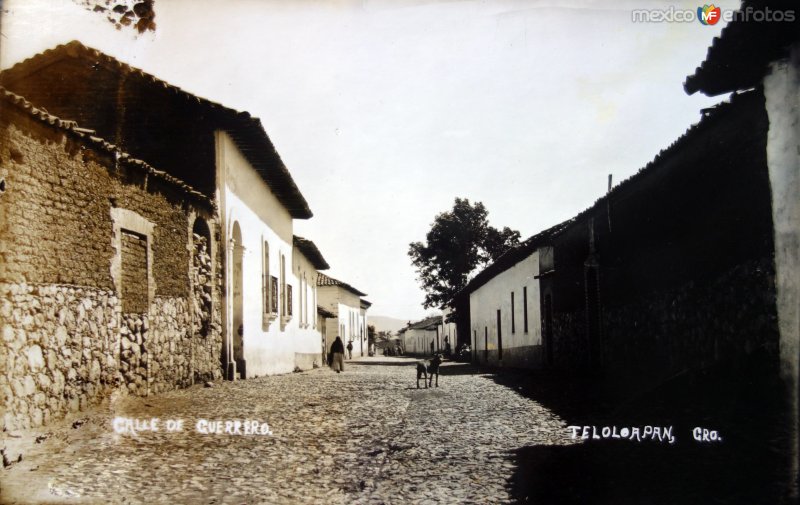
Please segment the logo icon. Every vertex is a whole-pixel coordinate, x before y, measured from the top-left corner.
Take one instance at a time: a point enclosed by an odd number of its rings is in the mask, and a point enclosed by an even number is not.
[[[697,8],[697,16],[699,21],[704,25],[714,25],[720,20],[721,16],[721,9],[712,5],[706,5]]]

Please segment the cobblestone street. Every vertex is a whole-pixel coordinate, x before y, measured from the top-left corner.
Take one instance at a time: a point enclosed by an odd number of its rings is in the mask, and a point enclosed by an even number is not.
[[[416,374],[413,359],[378,357],[347,363],[345,373],[339,375],[326,368],[299,373],[216,384],[210,388],[199,386],[147,398],[122,397],[103,407],[41,430],[50,437],[25,451],[23,460],[2,471],[1,502],[6,503],[498,503],[515,501],[509,494],[508,480],[515,470],[513,451],[523,446],[569,444],[567,425],[544,407],[481,375],[465,364],[444,363],[438,388],[416,390]],[[198,419],[268,422],[273,435],[200,434],[195,427]],[[160,419],[159,432],[144,431],[134,435],[114,433],[113,418]],[[183,419],[185,426],[182,432],[166,432],[166,419]]]

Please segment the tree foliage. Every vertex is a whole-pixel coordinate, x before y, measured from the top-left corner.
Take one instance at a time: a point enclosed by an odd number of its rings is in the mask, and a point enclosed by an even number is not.
[[[468,199],[456,198],[453,208],[449,211],[438,214],[426,236],[426,243],[414,242],[410,244],[408,253],[416,270],[425,294],[424,308],[440,307],[451,300],[456,293],[465,286],[472,272],[489,264],[510,248],[520,243],[520,233],[507,227],[499,230],[488,224],[488,212],[481,202],[471,204]]]

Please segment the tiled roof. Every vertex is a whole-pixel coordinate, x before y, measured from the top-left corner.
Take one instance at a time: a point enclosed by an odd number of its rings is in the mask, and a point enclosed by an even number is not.
[[[601,197],[592,205],[573,217],[530,237],[517,246],[507,251],[491,264],[481,271],[460,290],[453,298],[457,299],[464,297],[476,290],[500,273],[510,268],[526,258],[540,247],[550,245],[552,240],[576,224],[583,221],[599,204],[604,203],[637,184],[645,177],[661,169],[666,159],[676,154],[691,137],[719,122],[725,120],[726,113],[743,101],[758,99],[757,92],[753,91],[732,94],[729,101],[723,102],[711,108],[702,110],[701,120],[687,129],[685,133],[666,148],[660,151],[654,159],[636,173],[613,187],[611,191]]]
[[[193,102],[204,108],[217,123],[219,129],[225,130],[233,139],[243,154],[289,212],[293,218],[307,219],[313,215],[307,203],[266,133],[259,119],[250,116],[249,112],[241,112],[195,95],[143,71],[120,61],[95,49],[85,46],[77,41],[72,41],[33,56],[7,69],[0,72],[0,83],[9,83],[17,81],[54,62],[68,58],[80,58],[142,80],[147,85],[160,87],[168,90],[188,101]]]
[[[358,296],[367,296],[367,294],[360,291],[352,286],[348,284],[326,275],[322,273],[319,273],[317,284],[319,286],[335,286],[340,287],[349,291]]]
[[[336,316],[334,313],[318,305],[317,308],[317,313],[322,316],[326,318],[335,318]]]
[[[131,156],[114,145],[101,138],[96,136],[94,131],[82,128],[74,121],[60,119],[44,110],[37,108],[23,97],[11,92],[0,86],[0,99],[5,103],[10,105],[37,120],[61,130],[79,139],[83,142],[99,150],[114,156],[118,162],[145,172],[151,176],[158,178],[179,189],[196,200],[213,207],[213,201],[181,180],[165,172],[156,169],[144,161]]]
[[[769,63],[787,56],[789,47],[800,39],[800,14],[796,0],[744,0],[734,19],[722,30],[720,37],[715,37],[709,48],[705,59],[692,75],[688,76],[684,84],[685,91],[690,94],[700,91],[710,96],[758,86],[768,71]],[[793,22],[772,20],[774,21],[756,20],[756,13],[766,17],[767,9],[775,16],[780,12],[782,18],[789,9],[795,14]]]
[[[420,329],[424,330],[429,329],[433,329],[437,326],[442,325],[442,316],[433,316],[411,324],[404,330],[415,329]]]
[[[317,270],[325,270],[330,268],[328,264],[313,241],[297,236],[293,236],[293,244],[312,264]]]
[[[372,303],[365,299],[361,299],[360,301],[362,309],[363,308],[367,308],[371,307]]]

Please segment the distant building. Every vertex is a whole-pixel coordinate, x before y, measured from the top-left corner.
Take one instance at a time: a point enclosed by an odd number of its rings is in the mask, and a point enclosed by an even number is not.
[[[540,368],[545,362],[544,344],[542,338],[542,306],[539,277],[552,269],[552,248],[538,237],[529,240],[516,250],[511,251],[480,274],[466,287],[465,294],[469,299],[470,331],[473,343],[472,349],[475,362],[488,365],[533,368]]]
[[[369,333],[367,319],[367,310],[371,307],[372,303],[364,299],[360,299],[359,326],[359,333],[361,341],[361,356],[367,355],[370,350]]]
[[[317,286],[320,306],[334,314],[335,318],[326,319],[326,349],[329,349],[336,336],[340,336],[345,346],[352,341],[353,347],[353,356],[367,356],[367,342],[366,312],[369,302],[362,303],[362,298],[365,294],[349,284],[320,273],[317,282]]]
[[[443,341],[441,332],[442,324],[442,316],[433,316],[410,324],[399,332],[402,340],[402,347],[405,353],[411,355],[426,356],[431,354],[431,345],[433,345],[433,350],[439,352],[443,351]]]
[[[327,364],[327,356],[331,346],[328,343],[327,329],[329,320],[336,319],[336,314],[318,305],[317,308],[317,327],[320,333],[320,340],[321,364]],[[335,340],[335,336],[330,339],[331,344]]]

